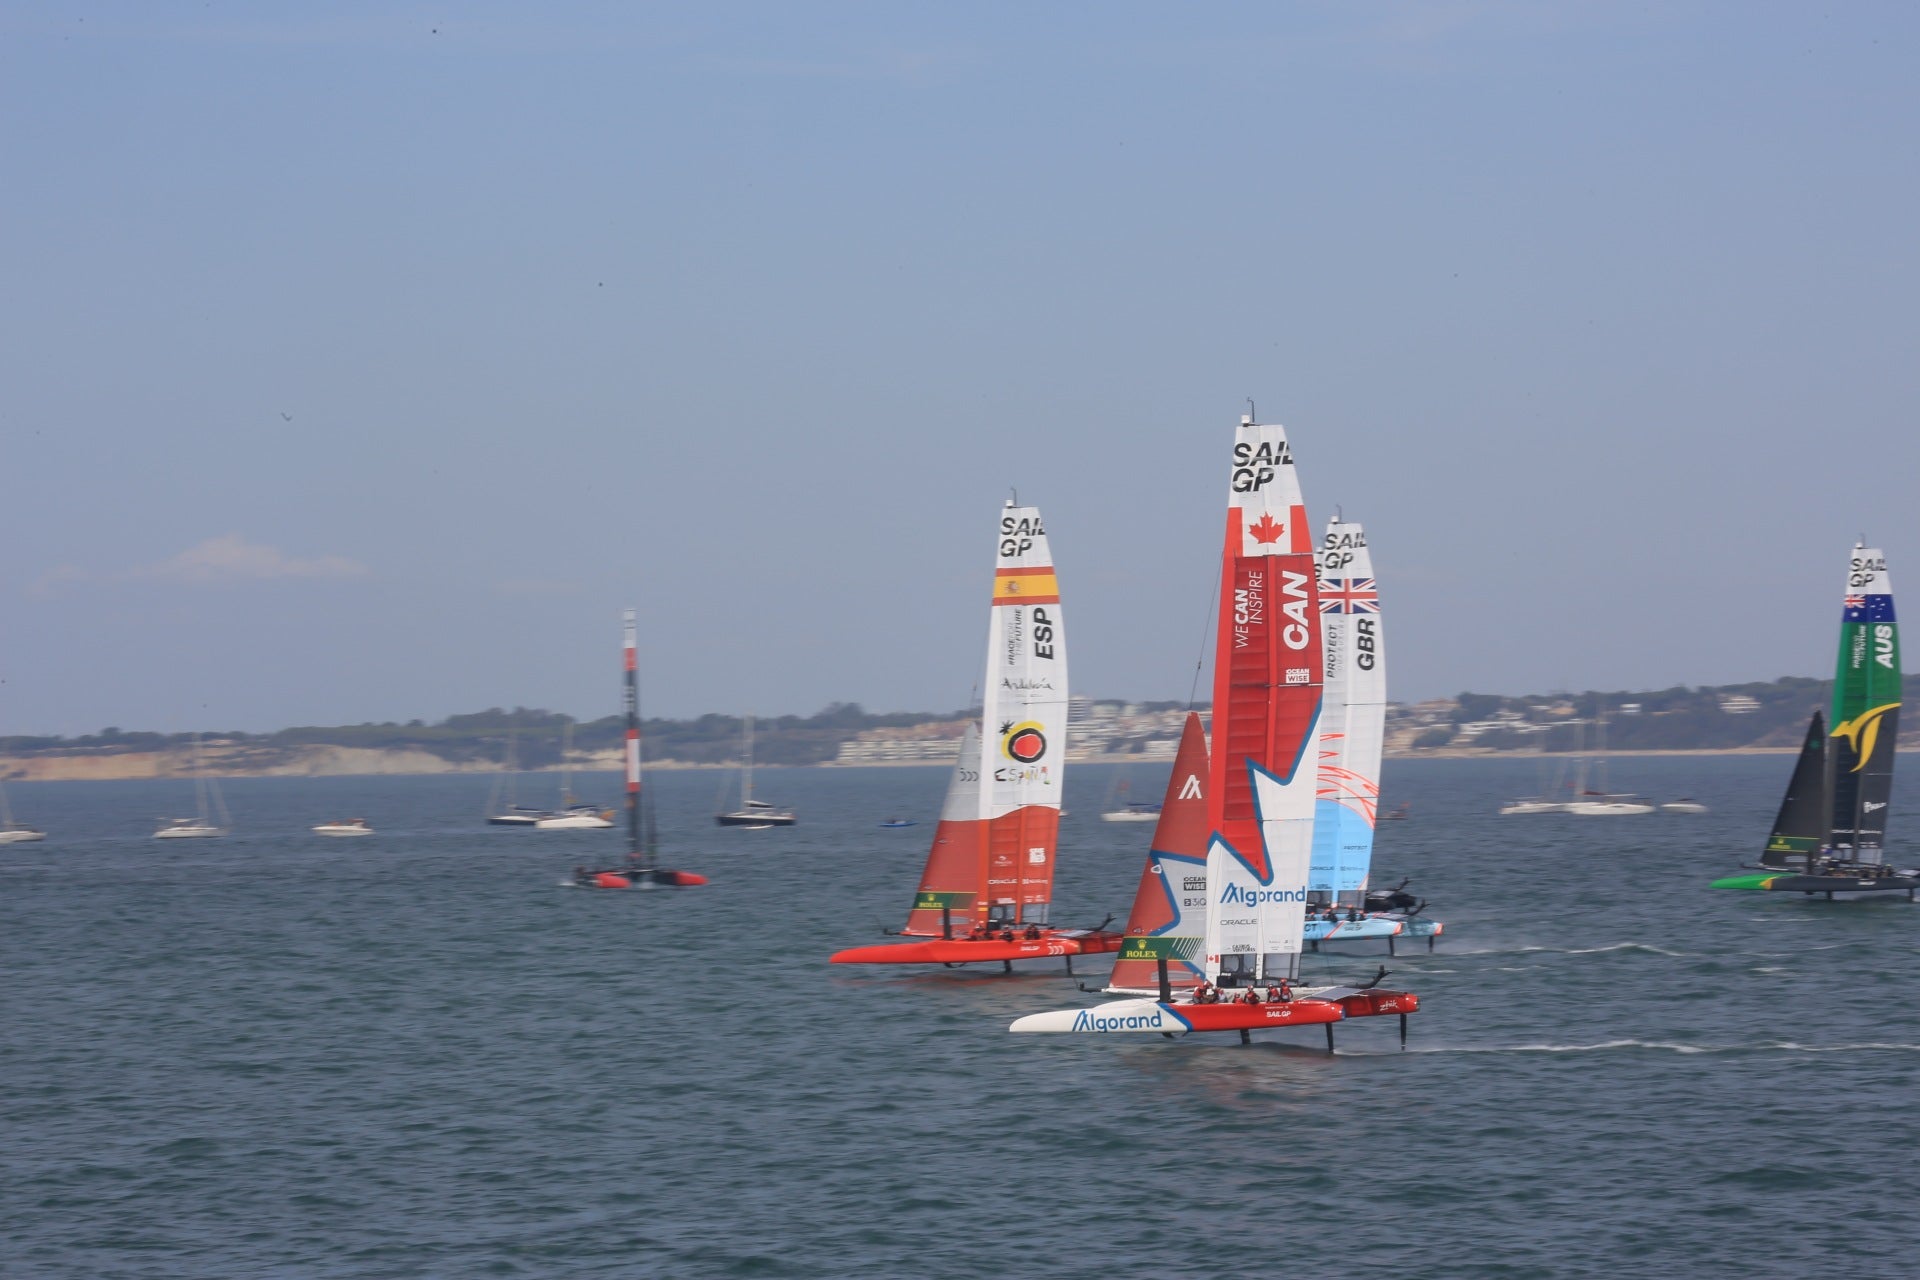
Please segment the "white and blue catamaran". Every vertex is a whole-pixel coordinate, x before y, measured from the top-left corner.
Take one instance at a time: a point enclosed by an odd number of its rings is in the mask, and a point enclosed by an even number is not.
[[[1316,804],[1304,939],[1311,950],[1327,944],[1385,940],[1391,953],[1398,938],[1424,938],[1430,947],[1443,930],[1403,888],[1370,892],[1369,880],[1376,827],[1386,708],[1386,658],[1379,591],[1363,526],[1336,516],[1329,524],[1316,557],[1324,676]]]

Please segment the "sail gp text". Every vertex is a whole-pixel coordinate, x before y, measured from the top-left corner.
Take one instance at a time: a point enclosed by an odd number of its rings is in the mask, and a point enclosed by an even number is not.
[[[1283,439],[1277,442],[1264,440],[1257,443],[1243,441],[1235,444],[1231,488],[1236,493],[1257,492],[1275,477],[1277,467],[1293,463],[1288,442]]]
[[[1004,516],[1001,522],[1002,541],[998,552],[1003,559],[1016,559],[1032,549],[1037,539],[1046,535],[1041,521],[1037,516],[1029,517]]]

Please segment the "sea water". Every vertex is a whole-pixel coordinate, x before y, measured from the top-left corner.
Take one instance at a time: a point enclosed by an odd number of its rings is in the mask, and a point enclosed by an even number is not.
[[[710,875],[707,889],[616,894],[560,888],[573,866],[618,857],[621,835],[483,827],[484,778],[250,779],[225,784],[236,832],[226,840],[153,842],[152,820],[189,800],[183,783],[14,784],[18,815],[51,832],[45,844],[0,847],[0,1274],[7,1277],[1246,1276],[1383,1273],[1435,1277],[1912,1275],[1920,909],[1901,900],[1837,903],[1705,887],[1758,851],[1790,757],[1620,759],[1614,785],[1711,803],[1708,816],[1496,816],[1501,800],[1536,789],[1530,761],[1390,762],[1384,804],[1411,803],[1411,820],[1381,823],[1376,885],[1409,877],[1448,931],[1436,952],[1307,958],[1308,977],[1367,978],[1383,960],[1424,1001],[1402,1053],[1392,1018],[1341,1025],[1331,1057],[1318,1030],[1183,1039],[1007,1035],[1020,1014],[1093,1003],[1055,963],[1027,973],[829,967],[826,956],[903,921],[946,779],[939,769],[764,770],[758,792],[801,811],[799,827],[752,832],[713,826],[715,773],[655,775],[667,863]],[[1073,771],[1055,919],[1088,924],[1125,913],[1151,827],[1098,820],[1109,769]],[[365,815],[379,834],[347,841],[308,834],[315,821]],[[1156,790],[1164,765],[1129,768],[1135,796]],[[614,801],[616,779],[588,776],[576,789]],[[1106,957],[1081,961],[1081,979],[1097,987]]]

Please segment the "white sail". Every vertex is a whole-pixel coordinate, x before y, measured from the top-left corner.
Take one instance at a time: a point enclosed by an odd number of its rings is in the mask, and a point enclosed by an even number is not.
[[[1026,806],[1060,807],[1061,764],[1065,754],[1068,714],[1067,665],[1057,581],[1039,509],[1008,504],[1001,517],[983,699],[982,736],[987,763],[982,817],[996,818]]]
[[[939,816],[940,822],[958,822],[978,820],[981,816],[980,732],[977,725],[969,724],[964,732],[956,763]]]
[[[1322,713],[1313,858],[1309,887],[1358,904],[1367,886],[1375,831],[1385,719],[1386,674],[1378,592],[1364,528],[1336,517],[1328,525],[1318,556],[1325,692]]]
[[[1067,668],[1059,589],[1039,509],[1009,503],[1000,516],[984,685],[981,730],[981,817],[988,820],[987,891],[990,905],[1029,922],[1048,922],[1068,722]]]

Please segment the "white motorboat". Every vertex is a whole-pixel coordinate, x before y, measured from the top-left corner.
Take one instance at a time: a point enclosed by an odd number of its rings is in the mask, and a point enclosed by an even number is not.
[[[1685,814],[1704,814],[1710,812],[1707,805],[1689,798],[1684,797],[1674,801],[1664,802],[1659,807],[1660,811],[1668,813]]]
[[[1620,816],[1650,814],[1655,812],[1655,806],[1629,794],[1590,794],[1584,798],[1568,803],[1565,807],[1566,812],[1580,816]]]
[[[613,827],[613,810],[578,800],[571,791],[572,722],[563,725],[561,754],[562,758],[562,781],[559,807],[536,816],[531,825],[538,830],[580,830],[607,829]]]
[[[318,824],[311,828],[312,832],[320,835],[346,837],[371,835],[375,832],[365,818],[355,818]]]
[[[577,805],[538,818],[532,825],[539,830],[574,830],[607,829],[613,827],[612,811],[599,809],[589,805]]]
[[[1497,811],[1502,815],[1553,813],[1565,812],[1568,808],[1567,803],[1537,798],[1523,798],[1509,802]]]
[[[178,818],[166,821],[154,834],[154,838],[161,839],[186,838],[214,838],[226,836],[229,832],[227,828],[216,826],[196,818]]]

